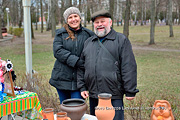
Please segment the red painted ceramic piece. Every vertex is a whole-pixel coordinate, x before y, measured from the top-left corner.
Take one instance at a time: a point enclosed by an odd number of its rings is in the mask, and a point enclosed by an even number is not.
[[[52,108],[47,108],[43,110],[43,119],[54,120],[54,109]]]
[[[174,115],[173,117],[171,106],[169,102],[165,100],[156,100],[153,106],[153,109],[151,115],[151,120],[174,120]]]
[[[72,120],[68,117],[67,116],[67,112],[66,112],[60,111],[62,112],[59,112],[55,115],[57,115],[56,119],[57,117],[57,120]]]

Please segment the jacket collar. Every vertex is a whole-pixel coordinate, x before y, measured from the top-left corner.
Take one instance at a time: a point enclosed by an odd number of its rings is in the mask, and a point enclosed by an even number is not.
[[[81,29],[83,28],[81,24],[80,25],[80,29],[76,30],[72,28],[68,25],[69,29],[75,33],[76,32],[77,33],[83,30]]]
[[[116,31],[112,28],[111,27],[111,31],[106,35],[104,40],[115,40],[116,36]],[[92,38],[92,41],[97,40],[98,40],[99,37],[96,35],[95,34]]]

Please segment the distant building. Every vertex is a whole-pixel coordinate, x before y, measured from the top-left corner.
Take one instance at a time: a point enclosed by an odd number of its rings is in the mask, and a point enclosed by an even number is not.
[[[46,21],[44,16],[43,19],[43,24],[46,24]],[[38,24],[41,24],[41,17],[39,17],[39,21]]]

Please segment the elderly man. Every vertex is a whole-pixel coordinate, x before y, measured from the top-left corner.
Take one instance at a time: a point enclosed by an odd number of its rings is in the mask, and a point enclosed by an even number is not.
[[[81,55],[81,59],[85,61],[84,67],[79,68],[77,76],[77,81],[78,88],[80,88],[82,98],[87,98],[89,95],[90,105],[90,113],[95,116],[95,108],[98,104],[98,94],[103,93],[108,93],[112,94],[112,100],[111,100],[113,107],[118,107],[123,109],[119,110],[116,110],[114,120],[124,120],[123,101],[123,95],[125,94],[127,100],[133,100],[136,94],[140,90],[136,89],[137,85],[137,67],[135,59],[130,42],[126,36],[122,34],[117,32],[111,27],[112,23],[111,16],[109,12],[105,10],[100,11],[96,12],[92,15],[91,19],[94,24],[94,30],[96,35],[91,37],[85,42],[83,51]]]

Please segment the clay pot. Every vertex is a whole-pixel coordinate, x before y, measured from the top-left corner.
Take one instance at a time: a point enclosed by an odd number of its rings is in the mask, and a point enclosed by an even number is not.
[[[67,112],[62,112],[64,111],[60,112],[59,112],[55,115],[57,115],[56,119],[57,118],[56,120],[72,120],[68,117],[67,116]]]
[[[43,113],[43,119],[54,120],[54,109],[52,108],[48,108],[44,109],[42,115]]]
[[[113,119],[115,115],[115,110],[114,110],[112,105],[111,103],[111,99],[112,95],[107,93],[102,93],[98,95],[98,100],[99,98],[98,105],[95,109],[95,114],[98,119],[99,120],[113,120]]]
[[[71,120],[81,120],[82,117],[85,113],[87,109],[87,105],[85,101],[82,99],[68,99],[64,100],[60,106],[60,109],[63,111],[67,112],[67,116],[71,118]]]

